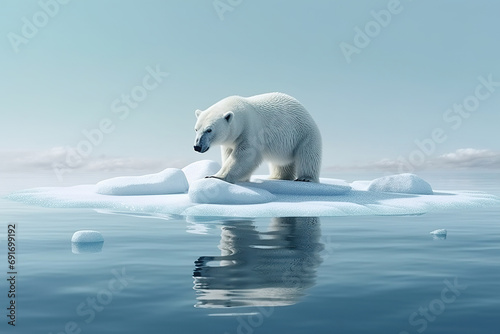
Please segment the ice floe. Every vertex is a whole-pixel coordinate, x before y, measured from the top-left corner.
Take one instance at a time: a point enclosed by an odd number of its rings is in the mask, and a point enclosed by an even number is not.
[[[88,208],[135,214],[144,214],[165,216],[210,217],[295,217],[366,215],[413,215],[439,210],[455,210],[500,205],[500,198],[481,192],[455,191],[434,191],[426,181],[413,174],[402,174],[381,178],[371,181],[355,181],[349,184],[342,180],[320,178],[321,184],[279,180],[268,180],[261,176],[252,177],[251,182],[232,184],[216,179],[203,177],[215,173],[219,165],[214,162],[206,160],[196,162],[182,169],[167,169],[160,173],[134,177],[122,177],[105,180],[95,184],[66,187],[52,187],[21,190],[7,196],[10,200],[49,207],[80,208]]]

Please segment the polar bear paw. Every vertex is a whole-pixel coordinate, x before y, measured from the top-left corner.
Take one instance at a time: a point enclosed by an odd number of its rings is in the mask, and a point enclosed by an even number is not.
[[[308,182],[312,182],[312,180],[307,178],[298,178],[293,181]]]
[[[210,176],[205,176],[205,178],[213,178],[225,181],[223,178],[218,177],[214,175],[208,175]]]

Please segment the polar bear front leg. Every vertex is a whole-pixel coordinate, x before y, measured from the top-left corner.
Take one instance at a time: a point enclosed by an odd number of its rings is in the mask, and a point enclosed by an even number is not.
[[[233,151],[233,149],[229,147],[226,147],[222,146],[221,149],[221,153],[222,163],[223,165]]]
[[[222,168],[214,175],[209,177],[218,178],[227,182],[233,183],[238,182],[245,182],[249,180],[252,173],[260,164],[262,161],[262,156],[258,150],[246,145],[241,145],[232,151],[223,163]]]

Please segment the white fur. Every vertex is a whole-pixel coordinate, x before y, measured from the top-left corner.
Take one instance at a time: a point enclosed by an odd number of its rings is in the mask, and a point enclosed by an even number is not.
[[[248,97],[232,96],[221,100],[204,111],[197,110],[195,114],[198,118],[195,126],[196,135],[195,148],[202,153],[207,151],[212,145],[222,145],[222,168],[213,177],[219,178],[232,183],[237,182],[248,181],[254,170],[265,160],[270,162],[271,178],[278,179],[319,182],[319,174],[321,162],[321,136],[318,128],[311,116],[301,104],[293,97],[280,93],[269,93]]]

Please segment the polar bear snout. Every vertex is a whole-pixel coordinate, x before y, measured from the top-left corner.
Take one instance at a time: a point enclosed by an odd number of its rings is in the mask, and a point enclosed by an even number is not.
[[[194,150],[197,152],[203,153],[207,151],[210,147],[211,139],[211,133],[206,132],[198,136],[195,140],[194,146]]]
[[[205,146],[195,145],[194,148],[195,151],[201,153],[205,153],[209,148],[209,146]]]

